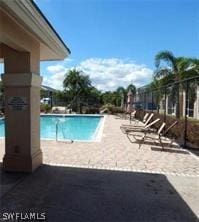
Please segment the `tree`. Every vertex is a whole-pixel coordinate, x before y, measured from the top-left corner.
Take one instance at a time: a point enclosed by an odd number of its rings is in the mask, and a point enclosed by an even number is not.
[[[85,98],[88,94],[91,86],[91,82],[89,78],[89,76],[85,75],[80,71],[75,69],[71,69],[73,70],[69,70],[65,77],[63,84],[65,90],[70,92],[71,96],[71,105],[75,110],[76,111],[80,111],[80,98]]]
[[[120,97],[120,104],[121,108],[124,108],[125,106],[127,94],[128,94],[128,93],[130,89],[133,94],[135,97],[136,91],[136,87],[132,84],[130,84],[125,90],[125,88],[121,86],[117,88],[115,93],[119,95],[117,96]]]
[[[126,88],[127,95],[130,90],[132,92],[133,104],[135,102],[136,92],[136,88],[133,84],[129,84],[131,85],[128,85],[127,90]]]
[[[165,92],[164,89],[161,88],[162,84],[163,85],[161,80],[157,80],[156,78],[153,78],[153,81],[151,83],[150,85],[149,83],[148,90],[151,91],[153,100],[152,101],[152,107],[154,107],[154,103],[158,113],[159,113],[159,111],[160,106],[159,105],[162,98]]]
[[[118,106],[118,94],[115,90],[115,92],[108,91],[103,93],[102,94],[102,103],[105,105],[110,104],[116,106]]]
[[[121,102],[120,104],[121,108],[124,108],[125,103],[126,91],[124,87],[118,87],[116,91],[119,96],[120,96]]]
[[[130,91],[133,93],[134,96],[136,93],[136,87],[132,84],[131,84],[129,85],[128,86],[126,90],[128,94],[129,90]]]
[[[101,95],[102,95],[101,91],[100,91],[93,86],[91,86],[88,93],[87,98],[88,103],[93,105],[97,105],[97,107],[100,103],[101,105]]]
[[[69,91],[67,91],[63,90],[65,91],[57,90],[54,92],[53,93],[53,98],[56,105],[61,106],[66,106],[67,108],[71,108],[67,106],[69,105],[71,98],[71,96]]]
[[[0,83],[0,94],[3,93],[3,84],[1,80]]]
[[[181,99],[182,101],[182,96],[180,99],[180,94],[182,95],[182,88],[183,90],[182,85],[176,83],[179,81],[185,78],[193,76],[198,75],[199,65],[199,63],[197,59],[182,57],[175,57],[172,52],[168,51],[160,51],[155,57],[155,63],[156,67],[155,76],[154,74],[155,79],[161,81],[163,85],[172,82],[174,83],[172,88],[172,92],[176,100],[176,117],[178,117],[179,118],[182,114],[180,104]]]
[[[41,88],[40,93],[40,97],[43,98],[48,97],[48,91],[45,90]]]
[[[74,96],[78,94],[79,93],[85,92],[91,85],[91,80],[90,82],[89,76],[83,74],[82,72],[75,69],[71,69],[73,70],[69,70],[65,77],[63,84],[63,85],[65,89],[69,89],[74,95]]]

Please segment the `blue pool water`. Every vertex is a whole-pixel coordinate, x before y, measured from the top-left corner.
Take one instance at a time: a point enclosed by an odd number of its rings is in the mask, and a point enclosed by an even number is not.
[[[0,120],[0,137],[5,137],[5,129],[4,120]]]
[[[40,116],[40,124],[41,130],[40,128],[41,139],[51,139],[55,140],[56,138],[56,124],[57,126],[57,139],[60,140],[75,140],[88,141],[92,141],[96,139],[100,126],[100,124],[103,118],[102,116],[83,116],[79,115],[75,116],[53,116],[48,115],[44,116]],[[0,120],[0,137],[4,137],[5,135],[5,127],[4,120]]]

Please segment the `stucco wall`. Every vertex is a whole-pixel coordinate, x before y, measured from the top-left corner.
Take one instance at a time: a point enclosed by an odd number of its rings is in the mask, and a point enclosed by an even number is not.
[[[19,67],[20,65],[20,60],[17,60],[18,56],[17,55],[18,52],[23,52],[24,54],[24,59],[27,59],[27,53],[31,54],[29,55],[29,61],[27,61],[30,65],[30,71],[35,73],[39,73],[39,65],[38,61],[40,60],[40,45],[38,41],[26,31],[7,14],[1,9],[0,10],[0,42],[4,44],[17,51],[12,53],[12,58],[10,55],[10,50],[2,45],[1,50],[0,57],[4,57],[5,58],[9,53],[9,67],[15,66]],[[12,69],[7,72],[12,72],[13,70]]]

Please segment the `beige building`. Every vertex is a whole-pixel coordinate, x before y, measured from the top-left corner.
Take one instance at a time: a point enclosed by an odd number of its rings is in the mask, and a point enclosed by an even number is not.
[[[195,93],[196,97],[193,101],[188,95],[187,112],[187,116],[191,118],[198,119],[199,119],[199,86],[197,86],[198,87],[194,90],[196,91]],[[175,115],[176,109],[176,104],[171,102],[172,100],[173,99],[168,96],[167,95],[166,104],[167,109],[167,114],[170,114]],[[186,95],[185,91],[183,91],[182,96],[182,107],[183,113],[182,111],[183,117],[185,117],[186,101]]]
[[[156,99],[156,93],[154,92],[152,97],[152,95],[151,91],[148,92],[147,90],[145,91],[146,86],[139,88],[137,93],[136,100],[138,102],[140,102],[142,108],[144,108],[147,110],[151,110],[155,111],[158,107]],[[199,87],[198,85],[195,89],[195,97],[196,98],[192,99],[188,95],[188,102],[187,107],[188,105],[187,112],[187,116],[191,118],[198,119],[199,119]],[[166,101],[164,97],[160,98],[159,107],[159,112],[163,114],[165,109],[166,109],[166,114],[175,116],[176,114],[176,103],[172,95],[166,95]],[[182,97],[181,104],[180,106],[182,111],[181,112],[183,117],[185,117],[186,101],[186,94],[184,90],[182,93]]]
[[[33,1],[31,0],[0,0],[0,61],[4,63],[4,67],[5,73],[1,76],[5,89],[5,145],[5,154],[3,160],[3,168],[7,171],[20,171],[31,172],[42,164],[42,152],[40,146],[40,90],[42,79],[40,75],[40,61],[53,60],[62,60],[70,54],[70,51]]]

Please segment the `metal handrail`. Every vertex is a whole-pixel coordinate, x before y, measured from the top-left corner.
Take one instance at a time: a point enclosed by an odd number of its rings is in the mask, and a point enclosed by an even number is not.
[[[59,119],[56,121],[56,140],[58,143],[58,127],[60,122]],[[74,142],[71,138],[69,142],[72,143]],[[62,129],[62,133],[65,138],[63,131]],[[66,142],[68,142],[67,140]]]

